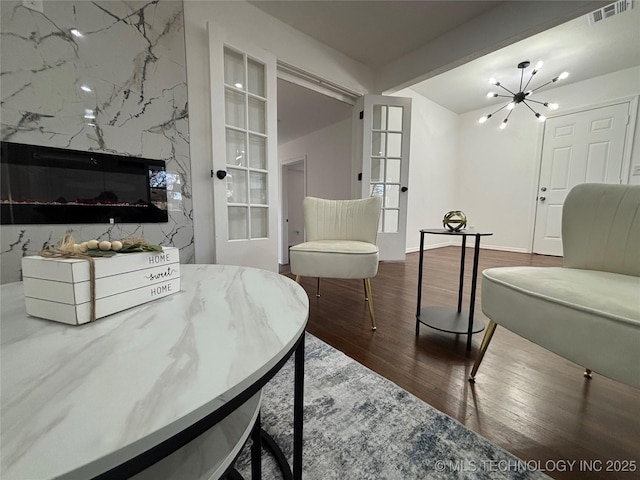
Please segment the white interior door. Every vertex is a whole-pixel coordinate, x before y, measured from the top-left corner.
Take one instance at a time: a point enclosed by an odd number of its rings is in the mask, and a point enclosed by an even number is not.
[[[547,119],[545,125],[534,235],[533,253],[562,256],[561,224],[562,218],[562,208],[567,194],[572,187],[581,183],[621,183],[625,140],[629,115],[629,102]]]
[[[213,141],[212,149],[215,244],[215,263],[251,266],[276,271],[278,267],[278,237],[277,210],[278,192],[276,74],[276,57],[259,48],[246,44],[209,24],[212,135]]]
[[[411,129],[411,98],[374,95],[366,95],[359,99],[354,108],[356,149],[356,163],[361,157],[361,171],[360,197],[381,196],[383,201],[378,234],[378,243],[381,260],[404,260],[406,251],[406,236],[409,160],[410,133]]]

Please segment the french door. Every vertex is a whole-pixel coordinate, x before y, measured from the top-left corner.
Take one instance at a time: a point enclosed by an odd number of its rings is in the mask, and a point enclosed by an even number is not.
[[[374,95],[365,95],[358,99],[354,108],[354,114],[356,145],[356,164],[361,161],[359,193],[360,198],[375,196],[382,196],[382,208],[377,239],[381,260],[404,260],[406,251],[406,235],[410,139],[411,123],[411,98]]]
[[[216,263],[251,266],[276,271],[278,267],[277,248],[278,231],[277,220],[278,191],[277,178],[277,150],[276,57],[270,53],[251,45],[210,24],[209,29],[212,147],[212,179],[213,183],[215,256]]]

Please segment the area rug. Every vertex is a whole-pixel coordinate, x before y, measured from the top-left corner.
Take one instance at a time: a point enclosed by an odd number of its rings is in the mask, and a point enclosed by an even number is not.
[[[307,333],[305,348],[304,428],[303,475],[304,480],[344,479],[349,480],[372,479],[380,480],[437,479],[531,479],[549,478],[535,469],[535,465],[518,459],[406,391],[313,336]],[[289,460],[292,455],[293,388],[293,363],[292,358],[264,389],[261,426],[275,439]],[[263,479],[281,479],[282,475],[268,454],[263,450]],[[251,477],[248,444],[239,457],[236,467],[246,480]]]

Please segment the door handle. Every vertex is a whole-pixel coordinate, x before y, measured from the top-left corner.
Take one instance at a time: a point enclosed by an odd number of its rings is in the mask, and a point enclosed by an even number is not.
[[[225,178],[227,176],[227,172],[224,170],[217,170],[216,173],[217,178],[221,180]]]
[[[539,200],[542,202],[546,200],[546,197],[545,196],[541,196],[540,198],[539,196]]]
[[[402,187],[401,188],[401,192],[405,192],[408,191],[408,187],[404,186]]]
[[[547,187],[541,187],[541,191],[543,192],[547,191]]]

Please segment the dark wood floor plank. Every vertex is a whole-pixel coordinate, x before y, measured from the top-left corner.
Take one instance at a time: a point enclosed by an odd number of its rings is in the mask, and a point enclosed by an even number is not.
[[[418,253],[408,254],[405,262],[381,262],[378,275],[371,281],[378,329],[372,333],[361,280],[321,280],[321,298],[315,297],[316,279],[304,278],[301,283],[310,296],[310,316],[308,331],[448,415],[524,460],[538,461],[543,468],[547,460],[577,461],[573,471],[546,471],[551,477],[559,479],[595,479],[640,478],[640,391],[598,375],[589,381],[582,376],[582,368],[502,328],[498,327],[473,386],[467,382],[483,333],[474,335],[471,353],[466,351],[466,337],[438,331],[422,325],[419,336],[414,335],[417,294]],[[445,305],[453,307],[457,305],[460,255],[460,247],[446,247],[425,251],[423,287],[423,306]],[[491,267],[519,265],[561,266],[561,259],[556,257],[481,249],[479,270]],[[579,468],[579,461],[600,461],[604,471],[607,461],[624,460],[635,462],[636,472],[590,472]],[[466,253],[463,309],[468,310],[472,267],[472,248]],[[480,280],[476,304],[476,319],[486,322],[480,303]]]

